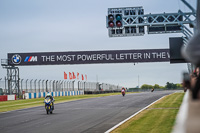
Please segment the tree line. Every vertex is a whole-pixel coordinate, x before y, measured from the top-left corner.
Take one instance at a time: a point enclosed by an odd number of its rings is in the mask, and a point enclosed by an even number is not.
[[[153,85],[144,84],[139,88],[144,89],[177,89],[184,88],[181,86],[183,85],[178,83],[176,84],[168,82],[167,82],[165,86],[161,86],[157,84]]]

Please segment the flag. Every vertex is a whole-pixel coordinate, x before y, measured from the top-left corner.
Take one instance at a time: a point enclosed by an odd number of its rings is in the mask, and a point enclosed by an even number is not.
[[[64,71],[64,79],[67,79],[67,75]]]
[[[85,79],[87,82],[87,75],[85,73]]]
[[[69,72],[69,78],[70,80],[74,78],[72,78],[72,73]]]
[[[82,80],[84,80],[84,77],[82,73]]]
[[[79,80],[79,73],[77,71],[77,80]]]
[[[76,77],[74,73],[75,72],[71,72],[73,73],[73,79],[76,79]]]

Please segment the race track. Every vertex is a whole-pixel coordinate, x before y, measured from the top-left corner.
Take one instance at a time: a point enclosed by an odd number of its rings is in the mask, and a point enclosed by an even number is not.
[[[173,93],[175,91],[156,91],[152,93],[148,92],[129,94],[124,97],[120,95],[110,96],[98,98],[94,98],[75,101],[67,102],[65,103],[55,104],[55,109],[53,114],[47,115],[44,106],[37,107],[8,112],[4,113],[0,113],[0,132],[3,133],[43,133],[41,132],[48,133],[102,133],[113,127],[115,125],[127,118],[148,105],[165,95]]]

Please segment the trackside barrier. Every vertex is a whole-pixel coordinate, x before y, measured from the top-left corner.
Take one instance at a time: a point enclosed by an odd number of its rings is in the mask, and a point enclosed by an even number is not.
[[[53,97],[64,96],[71,96],[80,95],[84,95],[84,91],[66,91],[62,92],[49,92]],[[41,98],[46,96],[47,94],[47,92],[40,92],[38,93],[25,93],[25,97],[23,98],[28,99]]]
[[[12,100],[16,100],[16,95],[1,95],[0,97],[0,101],[5,101]]]
[[[189,98],[189,90],[187,90],[185,94],[181,105],[178,113],[176,119],[175,125],[173,130],[172,133],[186,133],[186,123],[188,115],[188,110],[189,104],[188,106],[189,102],[188,104]]]

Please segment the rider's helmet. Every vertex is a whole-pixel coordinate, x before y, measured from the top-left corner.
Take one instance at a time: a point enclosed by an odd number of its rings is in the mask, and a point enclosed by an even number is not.
[[[46,97],[47,96],[48,97],[49,96],[50,97],[51,96],[50,93],[47,93]]]

